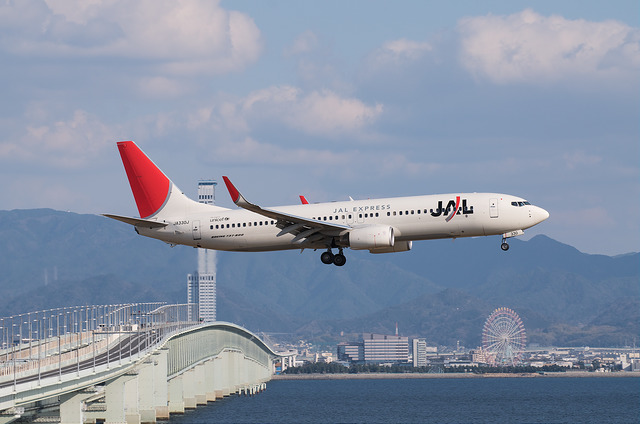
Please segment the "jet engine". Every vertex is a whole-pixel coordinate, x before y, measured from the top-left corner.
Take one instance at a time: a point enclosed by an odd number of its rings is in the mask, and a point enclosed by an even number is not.
[[[389,253],[402,252],[411,250],[412,246],[412,241],[402,241],[398,242],[395,242],[393,247],[384,247],[373,249],[369,249],[370,253],[376,254],[385,253]]]
[[[384,248],[390,248],[394,246],[394,231],[393,227],[382,225],[372,225],[353,229],[353,230],[348,233],[348,239],[349,247],[354,250],[358,250]]]

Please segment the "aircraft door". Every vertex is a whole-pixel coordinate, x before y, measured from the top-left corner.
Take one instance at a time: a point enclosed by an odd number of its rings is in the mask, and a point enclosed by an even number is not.
[[[196,240],[200,240],[201,238],[200,220],[194,220],[192,223],[192,229],[193,239]]]
[[[497,218],[498,216],[498,199],[494,198],[495,199],[490,199],[490,217],[493,218]]]

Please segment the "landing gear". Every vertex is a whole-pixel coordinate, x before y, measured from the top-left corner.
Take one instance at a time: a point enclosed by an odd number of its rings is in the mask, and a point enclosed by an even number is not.
[[[321,261],[325,264],[332,264],[334,261],[334,256],[330,249],[321,254]]]
[[[321,254],[321,261],[325,264],[333,264],[337,266],[343,266],[346,262],[346,258],[342,252],[342,249],[339,249],[339,253],[335,255],[332,253],[331,249],[329,249]]]
[[[502,234],[502,240],[501,247],[502,251],[506,251],[509,250],[509,245],[506,240],[513,237],[519,236],[524,234],[524,230],[513,230]]]

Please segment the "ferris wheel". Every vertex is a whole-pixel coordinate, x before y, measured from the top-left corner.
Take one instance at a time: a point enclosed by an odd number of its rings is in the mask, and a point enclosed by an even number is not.
[[[483,347],[489,364],[499,366],[512,366],[518,364],[526,347],[526,334],[524,326],[518,314],[511,309],[504,307],[495,310],[487,319],[484,326],[482,335]]]

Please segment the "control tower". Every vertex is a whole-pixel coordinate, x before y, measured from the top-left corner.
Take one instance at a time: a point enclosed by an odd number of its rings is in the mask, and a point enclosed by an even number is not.
[[[188,286],[188,304],[197,304],[199,308],[189,308],[189,319],[193,321],[211,322],[216,321],[216,251],[204,249],[197,249],[198,269],[192,274],[188,274],[187,278]],[[198,202],[213,205],[215,202],[215,188],[218,183],[214,180],[200,180],[198,183]],[[198,316],[193,316],[196,312]]]

